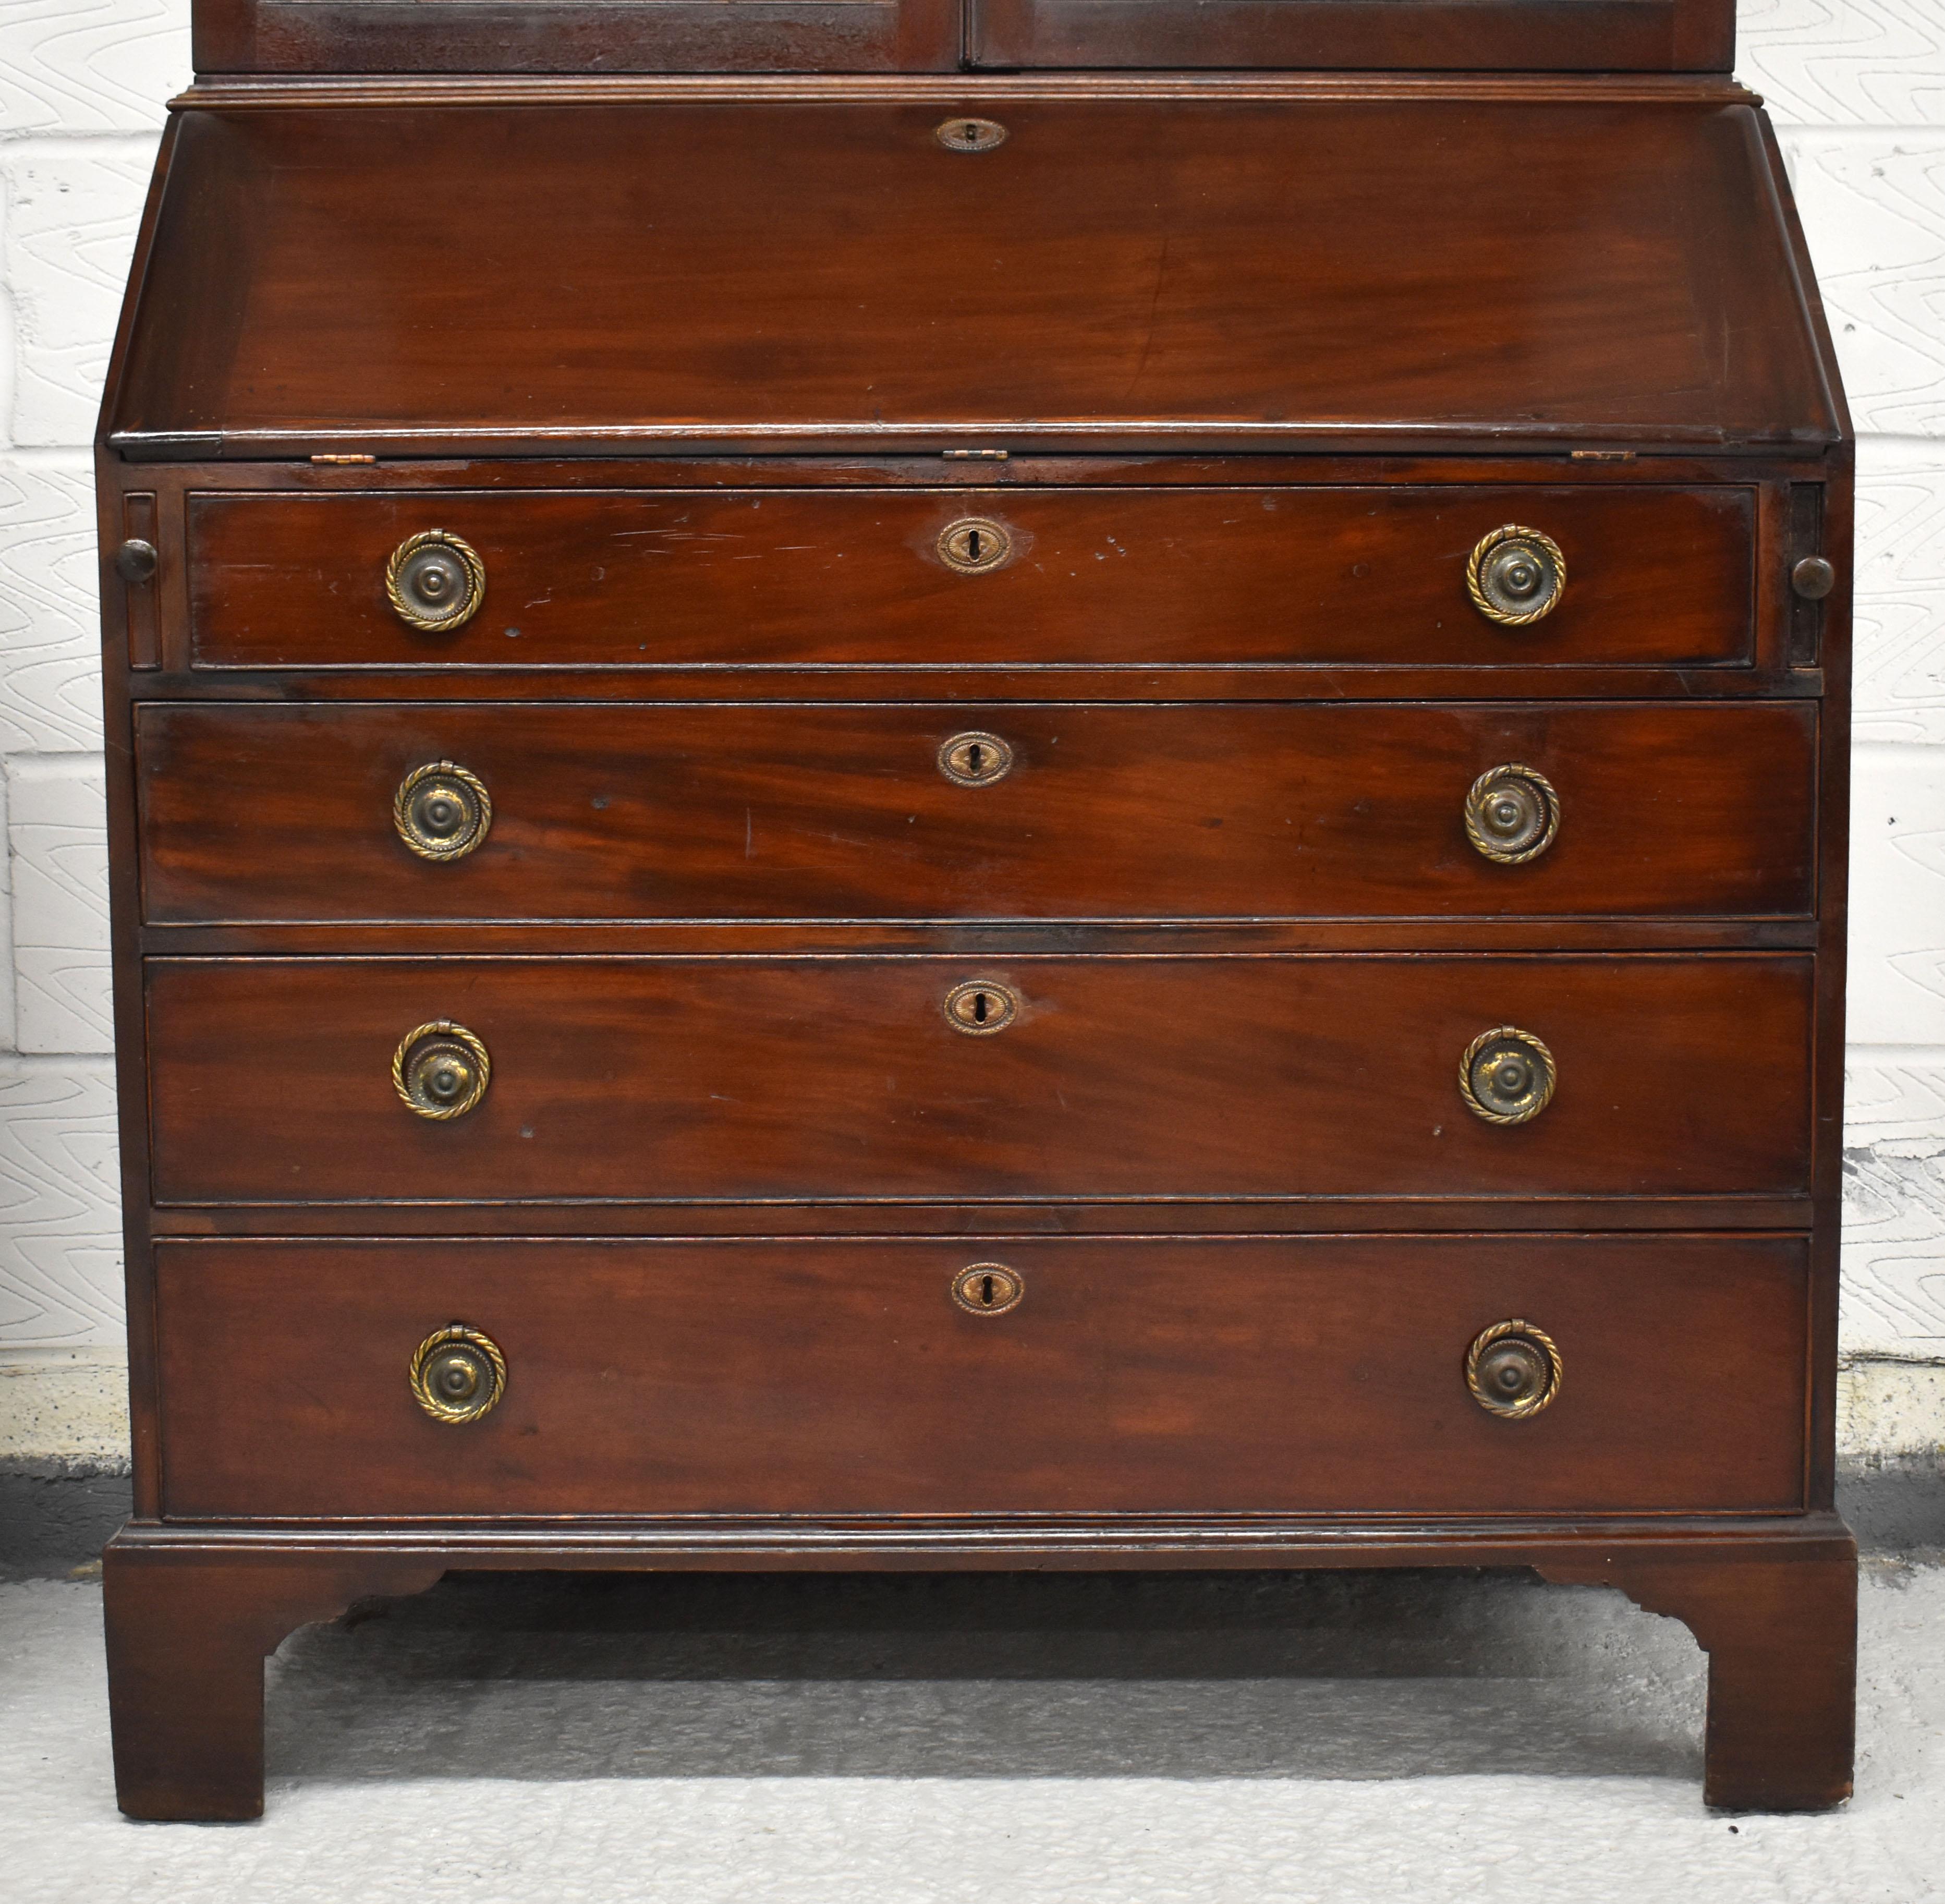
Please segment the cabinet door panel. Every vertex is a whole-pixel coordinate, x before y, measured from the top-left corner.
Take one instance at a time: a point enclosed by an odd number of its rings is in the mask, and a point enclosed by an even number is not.
[[[1732,64],[1734,28],[1734,0],[969,0],[970,62],[983,67],[1416,69],[1503,71],[1724,70]]]
[[[198,0],[194,55],[199,73],[267,72],[364,73],[508,72],[580,73],[752,72],[914,72],[951,69],[957,62],[960,34],[959,0]]]

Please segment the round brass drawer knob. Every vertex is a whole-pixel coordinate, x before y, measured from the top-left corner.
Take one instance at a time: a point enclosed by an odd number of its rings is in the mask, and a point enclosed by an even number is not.
[[[977,980],[958,983],[948,992],[943,1004],[947,1022],[954,1029],[969,1035],[991,1035],[1006,1029],[1017,1017],[1021,1001],[1019,994],[1009,986],[992,980]]]
[[[1015,1270],[997,1263],[980,1263],[967,1267],[954,1276],[950,1288],[953,1301],[962,1310],[973,1315],[991,1316],[1005,1313],[1019,1304],[1024,1293],[1024,1279]]]
[[[1525,1320],[1515,1319],[1496,1324],[1481,1332],[1469,1347],[1464,1373],[1468,1389],[1481,1408],[1504,1419],[1525,1419],[1548,1407],[1558,1394],[1562,1382],[1562,1363],[1558,1348],[1548,1335]]]
[[[154,545],[143,538],[131,538],[122,542],[116,551],[113,564],[119,579],[128,585],[140,585],[152,580],[158,571],[160,555]]]
[[[1834,592],[1837,575],[1834,566],[1826,557],[1807,557],[1796,563],[1790,574],[1792,589],[1800,598],[1811,601],[1822,601]]]
[[[1013,545],[1009,532],[998,523],[986,518],[966,518],[948,525],[939,535],[936,548],[945,565],[962,574],[986,573],[1003,566],[1010,558]]]
[[[1561,600],[1566,584],[1566,563],[1559,546],[1542,532],[1518,525],[1506,525],[1491,532],[1476,545],[1466,563],[1468,593],[1481,613],[1499,625],[1512,627],[1527,626],[1552,612]]]
[[[399,838],[412,851],[422,858],[437,862],[461,859],[476,850],[485,839],[492,824],[492,806],[485,785],[467,769],[448,761],[420,765],[404,778],[395,796],[393,819]]]
[[[476,1421],[492,1411],[503,1396],[507,1383],[507,1364],[499,1347],[484,1334],[457,1322],[432,1335],[420,1344],[411,1361],[409,1378],[413,1396],[423,1410],[436,1421],[454,1425]]]
[[[411,536],[395,551],[387,564],[386,589],[393,611],[410,627],[427,632],[446,632],[463,626],[479,609],[485,591],[485,570],[481,557],[469,544],[449,532],[433,529]]]
[[[1523,765],[1511,764],[1489,770],[1475,781],[1465,801],[1465,823],[1470,844],[1486,859],[1501,864],[1523,864],[1539,856],[1551,847],[1559,826],[1559,798],[1552,783],[1543,776]]]
[[[1460,1086],[1468,1108],[1486,1122],[1499,1125],[1518,1125],[1536,1118],[1546,1106],[1555,1091],[1558,1072],[1552,1053],[1540,1038],[1515,1026],[1501,1026],[1482,1033],[1469,1045],[1460,1068]]]
[[[985,732],[969,732],[952,736],[942,744],[937,755],[939,770],[948,779],[963,786],[982,787],[994,784],[1007,775],[1014,764],[1013,749],[1004,739]]]
[[[399,1044],[392,1062],[392,1079],[400,1099],[417,1115],[436,1121],[448,1121],[466,1116],[481,1103],[490,1082],[491,1063],[485,1046],[473,1032],[451,1021],[433,1021],[416,1028]]]

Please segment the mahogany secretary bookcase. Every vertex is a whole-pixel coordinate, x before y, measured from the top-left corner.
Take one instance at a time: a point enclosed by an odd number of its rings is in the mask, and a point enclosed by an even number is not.
[[[461,1567],[682,1569],[1527,1566],[1681,1618],[1710,1655],[1706,1798],[1722,1807],[1823,1807],[1850,1790],[1855,1550],[1832,1504],[1843,978],[1851,434],[1811,273],[1761,104],[1731,80],[1732,0],[198,0],[196,82],[171,116],[109,381],[98,457],[137,1511],[105,1563],[120,1802],[138,1817],[237,1819],[262,1806],[262,1658],[295,1625]]]

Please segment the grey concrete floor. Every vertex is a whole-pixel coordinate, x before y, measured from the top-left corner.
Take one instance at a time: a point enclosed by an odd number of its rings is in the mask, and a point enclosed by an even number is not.
[[[96,1586],[85,1581],[0,1585],[0,1896],[9,1904],[385,1900],[683,1904],[760,1899],[787,1904],[1175,1904],[1176,1900],[1432,1904],[1477,1899],[1697,1904],[1906,1904],[1945,1893],[1945,1569],[1879,1560],[1866,1564],[1858,1797],[1842,1813],[1814,1818],[1712,1816],[1698,1798],[1703,1662],[1683,1629],[1601,1591],[1542,1588],[1522,1576],[1443,1575],[778,1580],[468,1578],[292,1636],[269,1668],[269,1813],[251,1826],[135,1825],[113,1809]]]

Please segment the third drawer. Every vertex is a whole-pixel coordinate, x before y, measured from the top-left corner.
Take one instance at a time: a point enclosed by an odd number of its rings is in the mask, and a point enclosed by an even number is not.
[[[155,1193],[164,1202],[652,1199],[788,1200],[1792,1194],[1808,1185],[1814,959],[1785,954],[1567,955],[858,956],[578,958],[155,959],[147,967]],[[1536,1041],[1512,1053],[1512,1071],[1537,1081],[1543,1051],[1555,1088],[1526,1122],[1488,1122],[1465,1099],[1461,1065],[1480,1040],[1509,1029]],[[452,1085],[443,1118],[411,1109],[401,1089]]]

